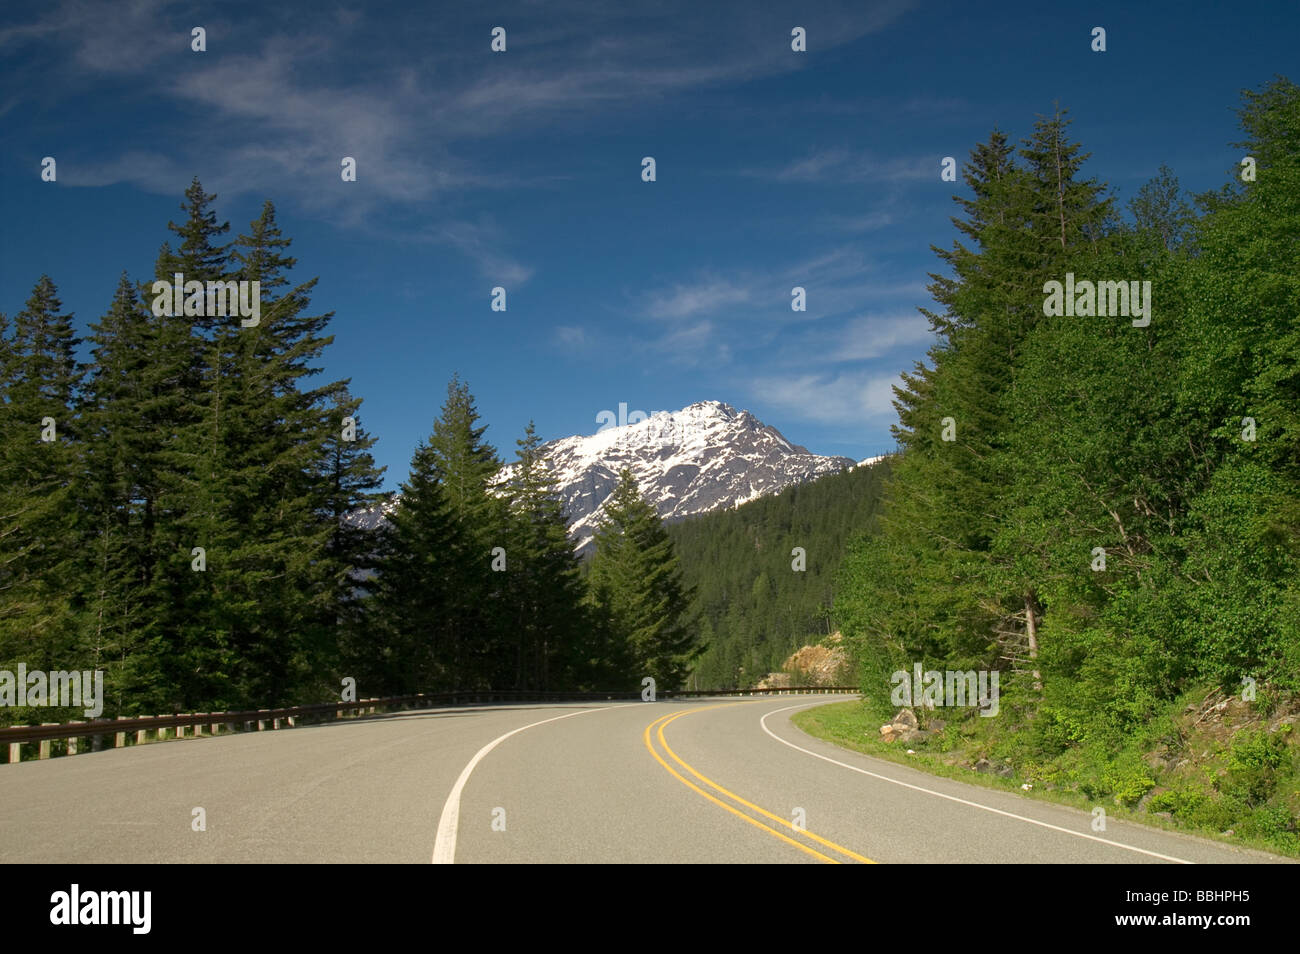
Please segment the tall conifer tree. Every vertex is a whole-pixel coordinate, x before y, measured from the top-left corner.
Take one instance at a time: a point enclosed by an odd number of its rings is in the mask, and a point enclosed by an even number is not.
[[[641,496],[632,473],[624,468],[598,528],[589,579],[594,599],[612,625],[616,644],[624,646],[632,672],[623,675],[622,683],[636,685],[646,676],[654,678],[658,689],[679,689],[698,650],[689,610],[692,593],[682,580],[675,550],[655,509]]]

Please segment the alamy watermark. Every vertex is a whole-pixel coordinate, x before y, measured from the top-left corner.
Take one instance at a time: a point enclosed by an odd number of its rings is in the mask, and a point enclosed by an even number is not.
[[[628,410],[627,402],[620,402],[617,413],[611,410],[603,410],[596,415],[596,422],[601,425],[596,433],[622,428],[615,446],[626,451],[637,445],[658,446],[663,443],[683,443],[688,437],[687,428],[677,421],[670,411],[657,411],[650,413],[640,410]],[[632,425],[646,423],[645,427],[634,429]]]
[[[917,662],[912,675],[902,670],[894,672],[890,678],[894,688],[891,694],[891,703],[897,707],[921,706],[927,708],[939,706],[950,707],[979,707],[981,717],[997,716],[999,709],[999,682],[1000,674],[997,670],[961,671],[923,671],[922,663]]]
[[[1050,317],[1097,317],[1120,316],[1133,318],[1132,325],[1137,328],[1150,325],[1152,281],[1081,281],[1076,284],[1073,272],[1067,272],[1064,283],[1050,279],[1043,286],[1044,299],[1043,314]]]
[[[256,327],[260,322],[260,281],[209,281],[205,284],[197,280],[185,281],[182,273],[174,273],[174,282],[170,284],[163,280],[155,281],[151,288],[154,298],[152,310],[155,317],[194,317],[201,316],[212,317],[239,316],[243,328]]]
[[[31,706],[82,707],[86,718],[96,718],[103,712],[103,671],[28,671],[25,665],[20,663],[16,674],[7,670],[0,670],[0,706]]]
[[[138,935],[150,933],[152,892],[147,890],[100,891],[82,890],[79,884],[73,883],[68,891],[56,891],[51,896],[50,923],[57,926],[96,925],[119,925],[131,927],[133,933]]]

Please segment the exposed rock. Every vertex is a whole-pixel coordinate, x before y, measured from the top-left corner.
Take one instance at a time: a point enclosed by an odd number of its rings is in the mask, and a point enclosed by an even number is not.
[[[914,729],[918,727],[918,721],[916,715],[911,709],[903,708],[893,718],[892,723],[899,726]]]
[[[769,674],[758,684],[758,688],[788,688],[795,684],[796,678],[799,685],[818,686],[845,685],[850,667],[847,655],[840,645],[843,636],[837,632],[816,645],[803,646],[784,661],[781,672]]]
[[[900,741],[908,743],[926,740],[932,733],[928,731],[919,729],[916,715],[909,709],[901,709],[891,722],[881,726],[880,733],[883,740],[887,742]]]

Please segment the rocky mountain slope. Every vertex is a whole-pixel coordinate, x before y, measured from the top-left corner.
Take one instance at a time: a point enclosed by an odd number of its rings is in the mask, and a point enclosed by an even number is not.
[[[852,458],[818,456],[789,440],[748,412],[717,401],[702,401],[675,412],[661,412],[622,426],[604,426],[594,434],[570,436],[544,445],[543,453],[556,478],[576,547],[581,552],[591,547],[596,526],[623,467],[631,469],[641,490],[667,522],[738,505],[789,486],[858,465]],[[355,514],[360,525],[375,527],[400,499]],[[502,476],[508,479],[513,467],[505,467]]]

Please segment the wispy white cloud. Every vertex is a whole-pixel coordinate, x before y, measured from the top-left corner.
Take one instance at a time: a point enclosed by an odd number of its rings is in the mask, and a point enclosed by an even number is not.
[[[476,263],[482,275],[497,285],[509,288],[524,285],[535,273],[535,269],[523,264],[499,251],[505,241],[499,228],[486,222],[473,223],[453,221],[440,224],[429,233],[431,240],[455,247]]]
[[[138,93],[159,102],[157,128],[140,136],[166,139],[167,149],[148,154],[136,147],[115,155],[95,152],[60,163],[60,181],[73,187],[126,183],[154,193],[176,194],[200,170],[206,188],[228,197],[240,194],[275,195],[337,225],[359,229],[382,220],[392,235],[440,222],[444,240],[472,258],[484,273],[504,273],[503,281],[526,281],[532,270],[504,252],[504,236],[477,234],[458,223],[466,196],[477,190],[549,185],[553,175],[528,176],[528,164],[483,144],[562,121],[598,123],[611,112],[699,89],[801,70],[807,63],[788,49],[788,16],[742,3],[704,10],[691,0],[678,0],[635,12],[587,0],[548,2],[545,20],[531,1],[507,8],[511,51],[484,68],[488,35],[468,40],[473,18],[454,12],[446,22],[415,22],[394,47],[390,24],[363,9],[338,9],[305,19],[252,5],[224,8],[196,23],[191,6],[171,0],[127,0],[109,7],[89,0],[58,0],[23,22],[0,27],[0,54],[33,51],[58,58],[54,89],[41,89],[46,101],[81,94],[106,79],[121,84],[125,100]],[[830,50],[886,28],[914,6],[913,0],[886,0],[865,9],[851,0],[828,0],[800,15],[819,51]],[[718,288],[698,299],[686,288],[656,305],[663,318],[706,317],[711,307],[746,303],[744,297]],[[423,204],[429,213],[418,226],[385,215],[396,204]],[[343,155],[357,159],[358,180],[344,188],[337,173]],[[189,31],[196,24],[207,28],[208,53],[191,53]],[[731,23],[727,43],[718,43],[717,23]]]
[[[771,406],[803,420],[824,424],[877,424],[896,413],[893,407],[893,386],[900,381],[896,375],[865,377],[855,374],[805,374],[786,377],[762,377],[750,381],[747,389],[751,400]]]
[[[59,43],[65,54],[65,74],[78,67],[92,73],[125,74],[149,72],[159,60],[173,50],[189,51],[189,26],[182,32],[169,28],[166,12],[178,5],[172,0],[132,0],[108,5],[92,0],[64,0],[52,5],[39,5],[36,9],[44,16],[0,29],[0,51],[7,54],[28,43],[45,40]]]
[[[584,350],[588,347],[590,340],[585,329],[580,326],[557,326],[554,331],[555,342],[564,347],[575,350]]]
[[[865,302],[879,303],[897,298],[907,299],[925,291],[923,284],[886,281],[879,276],[879,267],[856,246],[832,246],[777,269],[736,268],[725,272],[710,270],[687,282],[675,282],[631,297],[632,316],[663,320],[687,320],[703,317],[719,322],[742,321],[749,327],[761,321],[798,322],[813,321],[861,308]],[[792,289],[797,286],[806,289],[807,312],[791,311]]]
[[[712,314],[730,306],[753,302],[754,288],[746,282],[715,278],[707,278],[693,284],[675,284],[669,289],[651,293],[645,305],[645,313],[656,319],[689,319],[701,314]]]
[[[835,215],[826,217],[825,224],[829,227],[842,232],[856,233],[874,231],[890,226],[896,222],[895,215],[880,210],[858,215]]]
[[[865,182],[882,183],[896,183],[934,178],[938,177],[938,158],[929,156],[895,157],[883,157],[839,147],[814,152],[780,165],[744,169],[741,174],[780,183],[803,183],[840,185]]]
[[[716,341],[715,333],[717,329],[712,322],[704,321],[677,327],[669,332],[656,342],[656,348],[678,355],[692,363],[707,356],[724,363],[730,353],[729,347],[724,343]],[[711,356],[702,355],[701,350],[715,343],[719,346]]]
[[[928,320],[918,312],[886,316],[859,316],[852,319],[836,332],[836,346],[825,353],[826,360],[841,362],[867,360],[881,357],[900,348],[914,349],[918,345],[930,342],[933,337]]]

